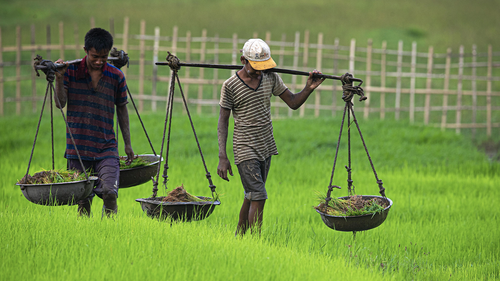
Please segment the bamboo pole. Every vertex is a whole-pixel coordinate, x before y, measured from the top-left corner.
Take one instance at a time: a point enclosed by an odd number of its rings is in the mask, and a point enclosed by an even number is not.
[[[63,60],[64,60],[65,54],[64,35],[64,25],[62,21],[60,22],[59,23],[59,54],[60,52],[59,58]]]
[[[316,61],[316,69],[321,71],[322,67],[323,55],[322,56],[323,42],[323,33],[320,32],[318,35],[318,45]],[[318,87],[318,89],[316,89],[315,100],[315,111],[314,113],[315,117],[319,117],[320,113],[321,97],[321,91]]]
[[[334,51],[333,62],[333,71],[334,73],[338,73],[338,65],[339,53],[338,55],[339,49],[339,40],[337,37],[334,42],[334,46],[333,47]],[[332,97],[332,115],[334,118],[336,114],[337,96],[337,84],[333,82]]]
[[[202,33],[202,37],[200,53],[200,62],[203,63],[205,62],[206,47],[207,35],[207,30],[203,28]],[[198,99],[199,101],[203,100],[203,85],[199,83],[198,88]],[[200,79],[204,79],[204,68],[200,68],[199,73],[199,77]],[[202,104],[198,102],[197,109],[197,113],[200,114],[202,113]]]
[[[403,42],[401,39],[398,43],[398,49],[397,54],[398,52],[397,61],[397,77],[396,88],[395,107],[395,119],[399,121],[401,106],[401,93],[402,73],[403,49]]]
[[[125,16],[124,21],[123,35],[122,42],[122,49],[124,50],[128,50],[128,45],[129,27],[129,18]],[[125,77],[127,77],[127,68],[123,68],[122,71]]]
[[[447,51],[446,64],[445,71],[444,90],[443,99],[443,103],[442,105],[443,107],[441,119],[441,130],[443,130],[446,128],[447,118],[447,109],[448,103],[449,85],[450,74],[451,60],[451,48],[448,48]]]
[[[477,81],[476,83],[477,75],[477,52],[476,45],[473,45],[472,48],[472,79],[471,83],[472,97],[472,108],[473,106],[472,113],[472,123],[476,124],[477,112]],[[474,138],[476,135],[476,128],[472,128],[472,134]]]
[[[217,90],[218,88],[218,83],[217,85],[218,77],[218,69],[214,69],[213,72],[213,77],[212,94],[212,98],[213,100],[217,100],[218,94]],[[217,64],[219,63],[219,39],[217,34],[214,39],[214,63]],[[216,115],[216,111],[217,107],[216,106],[212,106],[212,114]]]
[[[46,58],[47,60],[51,60],[51,51],[50,47],[51,45],[51,29],[50,25],[47,25],[46,28],[46,38],[47,46]]]
[[[386,67],[387,47],[387,42],[383,40],[382,44],[381,63],[381,87],[384,91],[383,90],[380,94],[380,119],[383,120],[385,119],[385,98],[386,78]]]
[[[157,102],[155,98],[157,95],[157,83],[158,67],[155,63],[153,66],[152,88],[152,92],[151,94],[153,98],[151,101],[151,110],[156,113],[157,106]],[[160,40],[160,27],[155,27],[154,43],[153,50],[153,61],[158,61],[158,57]]]
[[[32,100],[32,111],[34,114],[37,110],[36,109],[37,105],[36,98],[36,75],[34,71],[31,71]],[[35,25],[31,25],[31,41],[30,41],[32,48],[33,46],[31,53],[31,57],[35,57],[36,56],[35,51],[35,47],[34,49],[35,43]]]
[[[186,60],[188,60],[188,62],[191,58],[191,33],[189,30],[186,34]],[[187,104],[189,104],[189,84],[186,84],[183,89],[185,93],[186,101]],[[190,70],[188,67],[185,71],[185,78],[189,78],[190,76]],[[182,107],[182,110],[183,114],[187,114],[187,111],[185,107]]]
[[[460,132],[461,117],[462,95],[463,82],[462,81],[463,77],[464,59],[464,47],[462,44],[459,48],[459,61],[458,74],[457,95],[457,104],[456,117],[456,121],[455,123],[457,124],[456,129],[456,133],[459,134]]]
[[[409,115],[410,123],[414,123],[415,119],[415,89],[416,79],[415,75],[416,71],[416,67],[417,47],[417,43],[413,41],[412,45],[411,60],[411,68],[410,73],[411,71],[410,88],[410,113]]]
[[[428,50],[427,70],[426,91],[425,101],[424,120],[424,124],[429,124],[430,114],[431,99],[432,81],[433,61],[433,48],[431,45]]]
[[[367,45],[367,50],[366,71],[366,77],[365,81],[366,85],[371,86],[371,74],[372,54],[372,48],[373,42],[372,44],[372,39],[369,39]],[[363,115],[364,119],[368,119],[369,115],[370,107],[370,98],[369,98],[364,101],[364,109]],[[370,94],[369,90],[365,92],[365,96],[370,96]]]
[[[294,49],[293,64],[293,68],[296,69],[298,68],[299,51],[300,45],[300,32],[296,32],[295,34]],[[296,76],[292,76],[292,91],[294,94],[297,90],[297,78]],[[288,108],[288,117],[291,117],[293,112],[294,111],[290,108]]]
[[[76,23],[74,26],[74,30],[75,48],[75,57],[80,57],[80,48],[81,48],[79,43],[80,41],[78,25]]]
[[[303,61],[303,65],[302,70],[305,72],[308,66],[309,46],[309,30],[305,30],[304,34]],[[305,109],[307,101],[300,107],[299,117],[304,117]],[[307,79],[304,77],[302,77],[301,82],[302,85],[305,85]]]
[[[144,90],[144,75],[145,53],[145,36],[146,24],[145,20],[141,20],[140,25],[140,32],[139,53],[139,111],[143,113],[144,107],[144,101],[145,97]]]
[[[16,30],[16,114],[19,115],[21,114],[21,53],[22,49],[21,42],[21,27],[17,25]]]

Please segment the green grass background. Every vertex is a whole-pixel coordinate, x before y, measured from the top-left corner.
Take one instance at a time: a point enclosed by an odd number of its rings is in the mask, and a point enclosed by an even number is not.
[[[360,125],[379,178],[383,180],[387,196],[395,202],[385,222],[377,228],[356,234],[337,232],[328,228],[313,208],[317,203],[317,193],[327,193],[341,118],[295,119],[274,120],[275,134],[280,155],[274,157],[267,186],[270,198],[266,204],[263,230],[260,238],[249,235],[240,240],[233,237],[243,196],[241,184],[235,167],[235,176],[227,183],[216,175],[217,158],[217,116],[193,116],[203,153],[222,202],[209,218],[198,222],[169,224],[152,220],[144,214],[135,199],[149,197],[152,193],[152,183],[119,190],[119,215],[115,220],[101,219],[102,200],[96,199],[92,209],[94,216],[89,219],[78,219],[75,206],[46,207],[34,204],[26,200],[15,184],[26,172],[38,116],[0,118],[0,186],[0,247],[3,257],[0,267],[0,280],[72,280],[99,279],[103,280],[172,279],[241,280],[329,280],[339,278],[346,280],[494,280],[500,278],[499,265],[498,187],[500,164],[491,161],[468,140],[451,132],[394,121],[361,121]],[[176,113],[173,119],[168,190],[183,183],[188,192],[201,196],[211,196],[204,170],[186,115]],[[357,133],[353,133],[353,178],[357,194],[378,194],[378,187]],[[50,116],[45,113],[36,145],[30,173],[51,167]],[[165,116],[150,113],[141,115],[156,150],[160,149]],[[346,196],[346,138],[344,134],[333,183],[344,188],[333,192],[335,196]],[[64,125],[57,111],[55,121],[56,168],[64,167]],[[132,140],[135,153],[152,153],[139,124],[132,113]]]

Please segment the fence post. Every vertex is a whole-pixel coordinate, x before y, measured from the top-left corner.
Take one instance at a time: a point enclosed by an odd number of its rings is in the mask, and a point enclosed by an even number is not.
[[[37,104],[36,99],[36,76],[35,71],[30,71],[31,75],[32,96],[32,112],[35,113]],[[31,25],[31,48],[32,46],[31,54],[31,58],[35,58],[36,54],[35,47],[35,25]]]
[[[354,74],[355,68],[355,55],[356,41],[355,39],[351,39],[349,57],[349,73]]]
[[[415,113],[415,89],[416,79],[415,75],[416,71],[417,46],[417,42],[412,42],[411,64],[411,68],[410,73],[411,71],[410,88],[410,112],[409,116],[410,120],[410,123],[414,123]]]
[[[79,32],[78,26],[76,23],[74,26],[74,30],[75,48],[75,58],[79,58],[80,56],[80,46],[79,41],[80,43]]]
[[[201,45],[200,54],[200,63],[204,63],[205,61],[206,44],[207,38],[207,30],[203,28],[202,33]],[[202,113],[202,106],[201,102],[203,98],[203,84],[201,83],[199,84],[198,85],[198,98],[197,113],[200,114]],[[200,68],[199,71],[199,76],[200,82],[204,77],[204,68]]]
[[[212,98],[213,100],[217,100],[218,92],[217,94],[218,84],[218,69],[214,68],[213,73],[213,85],[212,87],[213,91]],[[216,34],[214,40],[215,40],[214,45],[214,63],[217,64],[219,63],[219,38],[218,34]],[[214,105],[212,105],[212,114],[216,114],[216,110],[218,108]]]
[[[446,128],[447,116],[448,99],[449,89],[450,69],[451,65],[451,48],[448,48],[447,51],[446,63],[445,74],[444,88],[443,103],[442,113],[441,120],[441,130],[443,130]]]
[[[432,76],[433,64],[433,48],[431,45],[428,50],[427,74],[426,87],[425,105],[424,114],[424,124],[429,124],[430,115],[431,97]]]
[[[381,85],[382,91],[380,95],[380,119],[383,120],[385,119],[385,102],[386,72],[386,66],[387,46],[387,42],[383,40],[382,44],[381,65]]]
[[[303,57],[303,65],[302,69],[303,71],[307,71],[308,65],[308,59],[309,53],[308,55],[309,47],[309,30],[305,30],[304,34],[304,38]],[[300,111],[299,115],[300,117],[304,117],[305,108],[305,104],[307,101],[300,107]],[[301,78],[301,82],[304,86],[307,80],[307,77],[303,76]]]
[[[283,67],[284,56],[285,50],[286,39],[286,35],[284,32],[281,37],[279,57],[277,64],[278,64],[278,67]],[[275,100],[275,101],[277,105],[274,110],[275,110],[275,116],[278,117],[280,109],[281,101],[280,99],[276,97]]]
[[[398,47],[397,68],[397,80],[396,87],[395,108],[395,120],[399,120],[400,115],[401,103],[401,89],[402,71],[403,51],[403,42],[401,39],[398,43]]]
[[[492,46],[488,44],[488,57],[487,78],[487,94],[486,98],[487,114],[487,136],[491,138],[492,130],[492,105],[491,107],[492,95]]]
[[[128,42],[129,24],[129,18],[125,16],[124,21],[123,35],[122,42],[122,49],[126,52],[127,52],[128,46]],[[125,77],[127,76],[127,68],[123,66],[122,71]]]
[[[146,24],[145,20],[141,20],[140,25],[140,29],[139,58],[139,111],[143,113],[145,95],[144,94],[144,75],[145,53],[145,34]]]
[[[232,64],[234,65],[238,63],[239,63],[239,58],[238,53],[239,55],[238,46],[238,35],[235,33],[233,33],[232,40]],[[231,76],[235,74],[236,72],[236,70],[231,70]]]
[[[300,32],[296,32],[295,35],[294,48],[293,65],[293,69],[297,69],[298,67],[299,54],[300,42]],[[297,90],[297,79],[296,75],[293,75],[292,78],[292,91],[294,94]],[[288,116],[291,117],[293,112],[292,109],[288,108]]]
[[[334,74],[337,74],[339,71],[338,62],[339,40],[337,37],[334,41],[334,49],[333,68]],[[332,97],[332,116],[334,117],[336,114],[337,99],[336,95],[337,89],[337,83],[333,82]]]
[[[477,65],[477,52],[476,45],[472,45],[472,79],[471,83],[472,93],[472,123],[476,125],[477,111],[477,80],[476,82],[477,76],[477,71],[476,73]],[[472,134],[474,138],[476,135],[476,127],[475,125],[472,129]]]
[[[156,99],[157,93],[157,89],[158,71],[158,67],[155,62],[159,61],[158,60],[159,47],[160,35],[160,27],[155,27],[154,43],[153,52],[153,67],[152,88],[152,93],[151,110],[156,113],[157,105]]]
[[[457,97],[456,118],[456,133],[459,134],[461,129],[461,121],[462,101],[463,79],[464,57],[464,48],[462,44],[459,48],[459,61],[458,76],[457,93]]]
[[[21,43],[21,27],[17,25],[16,30],[16,114],[20,116],[21,110],[21,52],[22,48]]]
[[[64,42],[64,25],[62,21],[60,22],[59,23],[59,43],[60,59],[64,60],[65,57],[64,54],[65,47]]]
[[[46,58],[47,60],[51,60],[51,29],[50,25],[47,25],[46,28],[46,45],[47,43]]]
[[[189,31],[187,31],[186,36],[186,61],[190,61],[191,60],[190,56],[191,52],[191,32]],[[186,94],[186,103],[189,103],[189,83],[185,83],[184,87],[183,89]],[[190,69],[191,68],[188,67],[184,68],[185,76],[185,77],[187,80],[190,76]],[[182,106],[182,110],[183,114],[187,114],[186,108]]]
[[[4,79],[5,81],[3,70],[3,54],[2,35],[2,31],[0,26],[0,116],[4,117]]]
[[[369,89],[371,86],[371,72],[372,52],[372,39],[368,39],[367,50],[366,71],[366,82],[367,88],[366,95],[369,98],[364,101],[364,119],[368,119],[369,115],[370,103],[370,98],[371,100]]]
[[[322,63],[323,57],[322,59],[323,39],[323,33],[320,32],[318,35],[318,45],[316,61],[316,69],[321,71],[322,67]],[[318,117],[320,113],[321,97],[321,89],[320,91],[319,88],[315,90],[318,92],[315,95],[315,117]],[[336,82],[335,80],[334,83]]]

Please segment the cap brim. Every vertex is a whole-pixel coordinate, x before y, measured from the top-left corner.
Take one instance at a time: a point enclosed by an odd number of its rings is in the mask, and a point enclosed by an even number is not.
[[[270,69],[276,67],[276,64],[272,58],[269,59],[265,61],[254,61],[248,60],[253,69],[258,70],[265,70]]]

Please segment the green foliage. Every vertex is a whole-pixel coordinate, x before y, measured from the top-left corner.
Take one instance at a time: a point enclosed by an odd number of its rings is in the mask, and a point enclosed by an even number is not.
[[[331,280],[334,275],[346,280],[495,280],[500,278],[500,231],[497,199],[500,195],[500,164],[491,161],[467,139],[452,132],[441,132],[439,128],[428,128],[395,121],[360,120],[360,126],[379,177],[384,183],[386,194],[393,202],[386,221],[377,228],[355,234],[333,231],[325,225],[312,207],[317,204],[315,192],[326,192],[329,183],[340,123],[340,117],[276,120],[272,123],[280,155],[274,156],[266,185],[268,192],[261,237],[248,235],[239,240],[234,237],[243,196],[237,168],[233,165],[234,176],[227,182],[220,179],[215,172],[218,164],[217,117],[192,116],[206,163],[222,202],[206,220],[188,223],[165,223],[149,219],[135,199],[151,196],[152,183],[119,190],[118,206],[119,212],[115,219],[101,219],[102,199],[94,198],[91,218],[78,218],[76,206],[48,207],[34,204],[25,199],[14,182],[25,174],[33,142],[38,115],[0,118],[0,225],[0,247],[3,257],[0,267],[0,280],[30,279],[45,280],[83,280],[192,279],[219,280],[223,278],[238,280]],[[159,197],[183,183],[194,196],[210,196],[206,174],[186,115],[179,113],[173,117],[167,188],[159,187]],[[377,194],[378,187],[359,139],[353,131],[353,179],[357,194]],[[51,146],[50,123],[43,119],[30,169],[39,170],[51,165]],[[332,192],[332,197],[346,196],[347,137],[343,136],[333,183],[343,188]],[[156,152],[161,150],[164,114],[141,114]],[[136,154],[149,153],[151,149],[136,118],[130,116],[132,145]],[[55,166],[65,167],[64,152],[65,140],[63,118],[55,118]],[[230,137],[228,151],[232,161]]]

